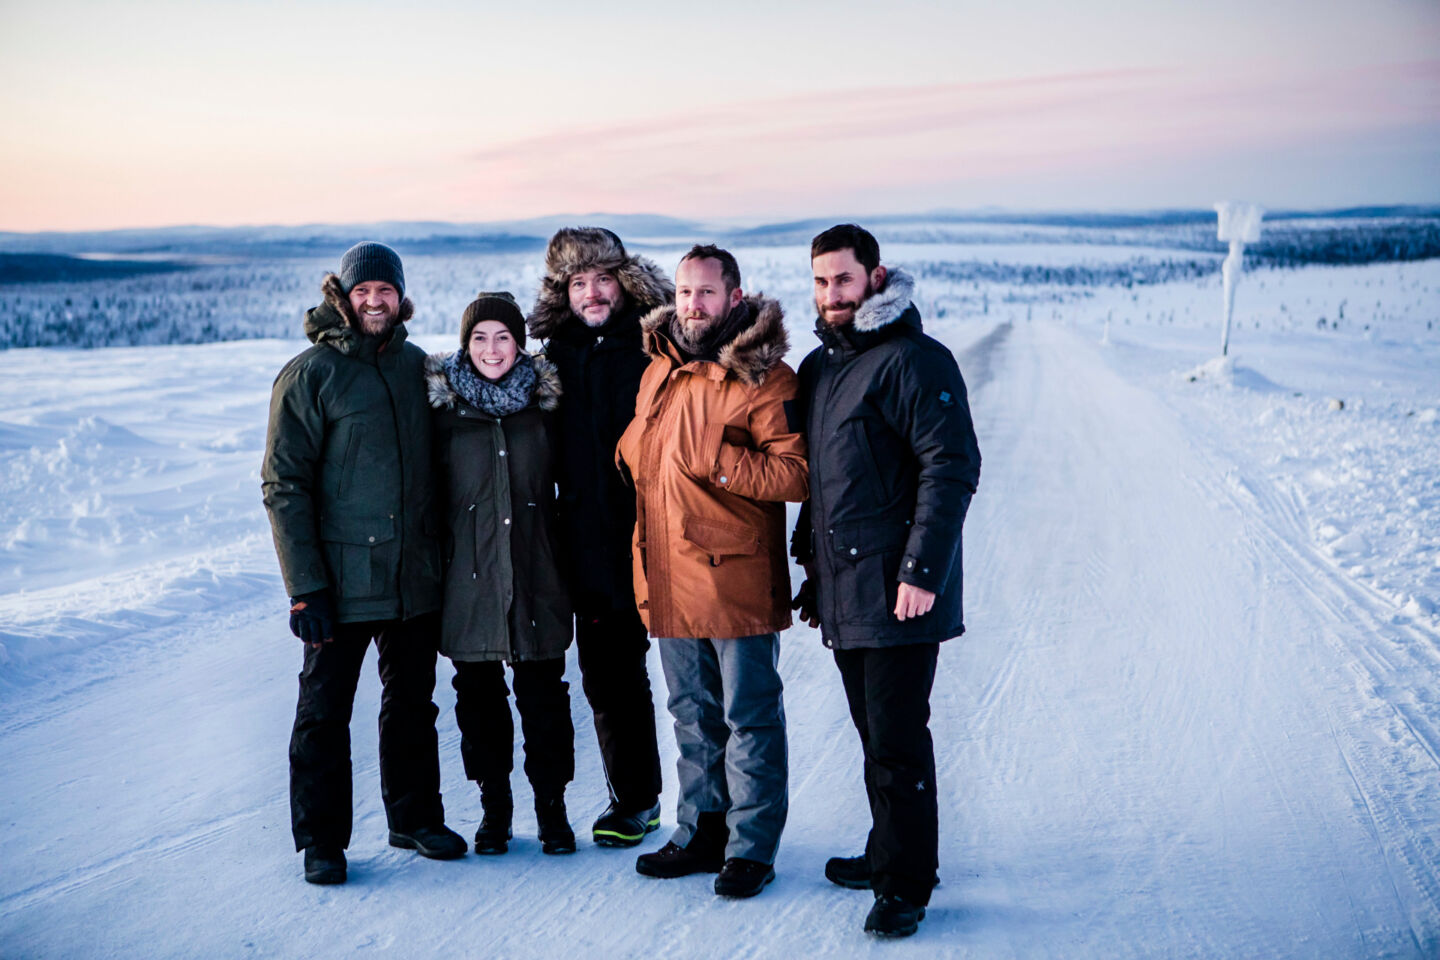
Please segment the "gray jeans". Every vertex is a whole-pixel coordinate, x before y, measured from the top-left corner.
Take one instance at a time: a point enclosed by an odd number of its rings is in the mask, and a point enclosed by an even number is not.
[[[781,681],[777,670],[779,635],[773,633],[739,638],[716,639],[660,638],[659,650],[669,692],[668,709],[672,715],[679,754],[677,769],[680,794],[673,842],[684,847],[694,834],[699,812],[725,812],[729,836],[725,856],[773,863],[788,812],[788,757]]]

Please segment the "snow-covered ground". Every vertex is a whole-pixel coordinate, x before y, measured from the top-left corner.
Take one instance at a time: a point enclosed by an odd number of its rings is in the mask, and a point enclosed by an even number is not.
[[[824,858],[860,851],[866,822],[859,753],[835,670],[814,631],[797,626],[782,639],[792,763],[791,816],[772,886],[751,902],[718,902],[704,877],[661,882],[635,875],[632,852],[597,849],[583,837],[605,794],[587,708],[571,663],[578,757],[569,805],[583,842],[573,858],[541,857],[523,803],[510,855],[439,864],[387,847],[374,753],[378,680],[364,678],[353,722],[357,812],[349,885],[306,886],[289,838],[285,754],[301,651],[284,626],[284,598],[258,493],[269,380],[300,344],[274,340],[88,351],[18,350],[0,353],[0,813],[8,832],[0,880],[0,957],[696,956],[1197,957],[1434,957],[1440,953],[1440,261],[1254,273],[1239,287],[1231,363],[1217,364],[1220,280],[1076,289],[954,283],[918,292],[934,333],[956,350],[969,385],[986,466],[966,531],[968,635],[943,648],[933,704],[942,806],[941,886],[918,936],[901,943],[871,943],[859,930],[869,898],[825,882]],[[811,344],[802,247],[740,252],[751,283],[784,298],[797,360]],[[478,793],[463,779],[443,660],[440,734],[449,823],[469,836],[479,819]],[[1041,264],[1098,262],[1048,245],[1006,259]],[[667,831],[674,807],[673,742],[662,718]],[[894,252],[909,263],[963,255],[930,245]],[[429,349],[449,349],[453,334],[422,335]],[[528,293],[525,276],[483,278]]]

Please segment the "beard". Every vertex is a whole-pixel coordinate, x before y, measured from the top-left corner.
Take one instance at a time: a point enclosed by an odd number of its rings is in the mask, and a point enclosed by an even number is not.
[[[875,291],[867,278],[866,286],[858,301],[845,301],[827,306],[823,305],[817,301],[816,305],[818,313],[822,321],[828,326],[842,326],[852,322],[861,304],[870,298]]]
[[[381,339],[387,338],[397,324],[398,312],[391,310],[387,307],[383,314],[378,316],[367,315],[363,313],[358,314],[360,332],[366,336]]]
[[[597,328],[605,325],[615,314],[623,302],[623,298],[618,295],[614,298],[598,297],[587,298],[582,304],[580,311],[572,311],[588,327]],[[599,316],[587,311],[596,307],[605,307],[605,312]]]
[[[683,338],[690,343],[699,343],[705,332],[713,326],[718,318],[702,311],[696,311],[682,317],[677,315],[677,319]]]

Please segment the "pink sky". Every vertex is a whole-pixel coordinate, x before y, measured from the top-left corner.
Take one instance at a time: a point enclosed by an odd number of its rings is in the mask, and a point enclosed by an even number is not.
[[[1136,209],[1164,206],[1204,207],[1218,197],[1246,197],[1276,208],[1440,200],[1440,6],[1415,0],[1275,2],[1262,10],[1222,0],[1196,14],[1122,0],[1077,13],[1072,6],[1031,0],[1009,12],[941,11],[907,0],[879,7],[840,2],[775,13],[744,0],[724,16],[760,39],[743,43],[702,16],[643,4],[608,17],[564,1],[546,18],[419,2],[411,13],[380,5],[146,2],[123,11],[88,0],[0,7],[0,230],[65,230],[178,224],[346,222],[397,219],[476,221],[602,211],[758,219],[982,207]]]

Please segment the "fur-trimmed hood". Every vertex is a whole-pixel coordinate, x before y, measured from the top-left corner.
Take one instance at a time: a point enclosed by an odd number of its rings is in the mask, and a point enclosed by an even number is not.
[[[856,312],[852,325],[858,332],[872,332],[892,323],[900,317],[911,304],[915,286],[913,276],[896,266],[887,269],[886,285],[862,304]]]
[[[453,409],[461,399],[451,385],[444,371],[444,363],[455,354],[443,352],[426,355],[424,369],[428,398],[431,406],[436,409]],[[536,373],[536,380],[533,399],[542,411],[549,412],[557,409],[562,391],[559,375],[554,365],[542,354],[521,354],[530,358]],[[517,363],[521,361],[521,357],[517,357]]]
[[[529,335],[538,339],[547,339],[574,315],[570,306],[568,282],[575,273],[590,270],[604,270],[614,275],[630,303],[642,314],[663,304],[673,302],[674,284],[651,259],[627,253],[620,238],[608,229],[596,227],[564,228],[551,237],[546,254],[546,275],[542,280],[535,304],[527,320]]]
[[[321,283],[324,302],[321,306],[307,311],[304,324],[305,335],[313,343],[329,341],[344,352],[350,352],[360,334],[360,324],[338,275],[329,272]],[[399,307],[395,330],[404,340],[404,324],[413,316],[414,306],[410,299],[404,297]]]
[[[749,307],[753,321],[719,350],[716,362],[723,368],[732,372],[743,382],[751,386],[761,386],[770,371],[782,362],[789,348],[788,334],[783,321],[783,309],[778,301],[756,294],[745,297],[741,305]],[[650,356],[671,356],[675,348],[669,329],[676,314],[674,304],[667,304],[651,311],[641,319],[643,347]]]

